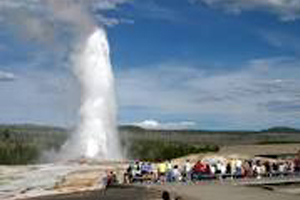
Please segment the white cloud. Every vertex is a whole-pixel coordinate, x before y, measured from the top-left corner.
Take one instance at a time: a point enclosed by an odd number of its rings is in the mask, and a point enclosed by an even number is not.
[[[0,81],[12,81],[16,79],[16,76],[12,73],[8,72],[0,71]]]
[[[34,123],[54,125],[71,126],[75,124],[77,119],[77,108],[79,104],[79,96],[76,82],[70,74],[63,70],[48,70],[35,68],[30,70],[27,67],[22,69],[20,68],[15,71],[23,76],[17,76],[17,79],[9,84],[0,84],[0,91],[1,95],[0,102],[0,113],[6,113],[1,115],[0,116],[0,123]]]
[[[259,35],[270,45],[277,48],[284,49],[298,53],[300,52],[300,47],[299,45],[300,41],[300,37],[297,35],[296,35],[282,31],[268,30],[261,30],[263,31],[259,31]]]
[[[179,130],[195,128],[196,127],[196,123],[191,121],[173,122],[169,122],[163,123],[156,120],[152,120],[152,119],[150,120],[145,120],[141,122],[133,123],[133,125],[139,126],[139,127],[147,129],[162,130]]]
[[[140,116],[151,116],[155,118],[163,119],[174,116],[184,117],[194,121],[207,121],[211,120],[226,124],[230,127],[236,128],[237,127],[243,128],[257,125],[263,127],[273,124],[278,120],[284,118],[290,120],[290,124],[296,122],[300,111],[300,60],[289,58],[274,58],[270,59],[258,59],[247,62],[237,70],[231,71],[218,71],[210,70],[208,66],[202,67],[194,67],[187,64],[163,64],[155,66],[142,67],[119,72],[117,78],[120,107],[129,109],[134,108],[131,112],[135,112]]]
[[[66,67],[70,66],[69,60],[70,56],[73,52],[74,39],[88,31],[91,26],[98,26],[100,23],[94,21],[95,14],[105,17],[102,11],[116,9],[119,4],[127,2],[127,0],[0,0],[0,23],[3,30],[9,37],[13,37],[18,34],[21,38],[26,37],[26,39],[34,40],[33,43],[20,44],[22,49],[23,45],[33,45],[26,48],[26,60],[8,60],[9,64],[17,74],[23,74],[10,84],[0,84],[0,91],[1,95],[0,102],[0,113],[7,113],[0,116],[1,123],[44,123],[62,125],[73,125],[77,118],[76,114],[80,99],[77,83],[72,75]],[[9,72],[0,72],[0,80],[14,80],[15,76]],[[37,48],[33,48],[37,40],[47,44],[42,49],[40,44]],[[98,6],[93,10],[87,10],[91,3]],[[104,18],[107,20],[112,20],[115,18]],[[75,38],[71,37],[75,34]]]
[[[103,10],[112,10],[117,9],[118,5],[132,1],[130,0],[79,0],[77,1],[71,0],[7,0],[1,0],[0,5],[0,23],[8,24],[17,28],[22,32],[22,37],[26,36],[30,38],[38,39],[42,41],[47,41],[51,44],[58,31],[66,33],[67,32],[71,32],[79,37],[83,35],[84,36],[94,30],[95,26],[99,23],[110,26],[125,22],[126,20],[115,18],[109,18],[103,14]],[[93,21],[96,19],[101,19],[97,22]]]
[[[201,2],[205,3],[210,6],[215,7],[219,7],[225,9],[225,10],[230,12],[239,13],[243,11],[256,10],[262,10],[275,14],[279,16],[281,20],[294,20],[299,18],[300,16],[300,1],[298,0],[189,0],[194,3],[197,2]]]
[[[163,6],[157,2],[153,1],[135,1],[134,3],[134,7],[141,12],[141,17],[146,18],[154,19],[158,20],[162,20],[168,22],[175,22],[177,23],[181,21],[185,21],[185,15],[171,8]]]

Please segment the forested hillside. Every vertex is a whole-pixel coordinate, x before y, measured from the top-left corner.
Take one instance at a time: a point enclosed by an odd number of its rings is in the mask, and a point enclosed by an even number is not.
[[[226,145],[249,144],[295,143],[300,143],[300,130],[284,127],[277,127],[268,129],[261,131],[213,131],[179,130],[148,130],[133,126],[123,126],[119,128],[122,149],[123,148],[129,158],[136,159],[154,160],[161,159],[170,159],[176,157],[183,156],[191,153],[208,152],[214,152],[218,151],[220,147]],[[26,164],[39,162],[42,153],[49,150],[55,151],[59,151],[60,147],[65,143],[71,131],[67,129],[58,127],[30,125],[0,125],[0,164]]]

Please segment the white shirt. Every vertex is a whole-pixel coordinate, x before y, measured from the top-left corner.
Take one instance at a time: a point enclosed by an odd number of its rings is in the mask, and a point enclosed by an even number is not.
[[[184,171],[186,172],[190,172],[192,168],[190,163],[188,162],[186,162],[184,166]]]

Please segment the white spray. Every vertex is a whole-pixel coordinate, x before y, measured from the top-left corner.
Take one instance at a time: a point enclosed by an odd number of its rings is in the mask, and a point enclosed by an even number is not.
[[[36,38],[55,38],[56,32],[55,27],[59,27],[62,32],[68,34],[71,38],[72,44],[76,45],[76,51],[71,52],[72,60],[72,69],[78,80],[81,90],[81,102],[79,116],[80,120],[75,132],[63,147],[56,159],[76,159],[82,157],[104,159],[117,159],[121,158],[118,135],[116,125],[116,109],[114,85],[114,79],[109,54],[109,47],[105,31],[102,27],[94,28],[100,23],[95,21],[94,11],[97,11],[97,19],[106,18],[98,12],[114,8],[119,4],[123,3],[123,1],[93,0],[36,0],[31,2],[32,6],[23,12],[25,13],[24,29],[28,30],[28,27],[34,27],[34,30],[27,31],[28,36]],[[15,2],[17,8],[13,8],[7,4],[9,9],[20,9],[21,10],[28,7]],[[70,50],[65,45],[59,46],[57,55],[60,54],[59,49],[66,50]],[[40,10],[45,10],[45,16],[40,17]],[[50,33],[50,37],[45,37],[45,33]],[[58,26],[49,26],[57,23]],[[55,159],[53,154],[51,160]],[[51,41],[56,45],[55,40]],[[35,8],[38,8],[36,13]]]
[[[109,47],[105,31],[99,28],[91,34],[79,49],[73,58],[74,64],[74,73],[78,79],[81,87],[80,123],[72,139],[65,145],[64,149],[66,154],[62,157],[75,159],[80,157],[102,159],[108,160],[115,159],[120,159],[121,155],[119,145],[119,140],[116,127],[116,109],[114,83],[114,79],[110,59]]]

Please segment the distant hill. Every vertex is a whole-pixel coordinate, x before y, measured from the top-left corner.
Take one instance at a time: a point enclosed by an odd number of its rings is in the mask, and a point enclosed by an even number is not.
[[[225,131],[189,130],[156,130],[144,129],[139,127],[133,126],[123,126],[119,127],[120,133],[122,139],[127,141],[138,140],[160,140],[168,142],[180,142],[192,144],[204,144],[227,145],[252,144],[284,143],[300,143],[300,131],[296,129],[284,127],[275,127],[268,129],[260,131],[231,131],[223,130]]]
[[[178,130],[172,130],[146,129],[138,126],[130,125],[123,125],[118,127],[121,132],[123,131],[142,132],[172,132],[176,133],[180,132],[189,133],[200,133],[198,134],[205,133],[300,133],[300,129],[296,129],[294,128],[281,126],[279,127],[273,127],[259,131],[243,130],[233,130],[235,131],[227,130],[217,130],[219,131],[211,130]],[[39,132],[43,133],[56,132],[69,132],[69,129],[62,127],[45,125],[29,124],[0,124],[0,131],[5,129],[9,129],[17,131],[32,132]]]
[[[300,129],[296,129],[294,128],[281,126],[279,127],[273,127],[259,131],[249,130],[194,130],[196,129],[188,130],[190,129],[182,130],[183,129],[178,130],[158,129],[146,129],[138,126],[130,125],[123,125],[125,126],[120,126],[119,129],[125,131],[139,131],[143,132],[144,131],[163,132],[180,132],[199,133],[263,133],[267,132],[272,133],[285,133],[283,132],[290,133],[300,133]]]
[[[2,130],[9,129],[14,131],[27,132],[38,132],[42,133],[42,132],[46,133],[53,132],[66,132],[67,130],[66,128],[53,126],[42,125],[30,124],[0,124],[0,131]]]
[[[274,128],[270,128],[266,130],[261,131],[263,132],[276,133],[300,133],[300,129],[296,129],[288,127],[272,127]]]

